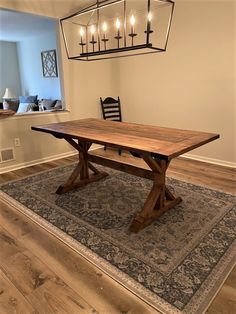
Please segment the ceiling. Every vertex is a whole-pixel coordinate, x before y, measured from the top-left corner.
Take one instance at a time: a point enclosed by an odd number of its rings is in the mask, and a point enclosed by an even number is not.
[[[93,4],[97,0],[0,0],[0,7],[7,9],[36,14],[43,16],[46,16],[56,18],[61,18],[73,13],[89,5]]]

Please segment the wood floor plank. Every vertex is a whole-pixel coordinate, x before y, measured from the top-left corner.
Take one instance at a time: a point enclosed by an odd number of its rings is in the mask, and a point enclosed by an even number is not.
[[[222,185],[222,181],[218,180],[211,179],[207,178],[197,177],[198,178],[194,178],[194,183],[196,184],[205,186],[210,187],[214,189],[229,193],[236,194],[236,189],[232,181],[232,184],[230,181],[224,182]],[[167,174],[171,177],[185,181],[190,182],[190,183],[193,182],[193,176],[192,174],[187,172],[183,173],[178,171],[174,171],[170,169]]]
[[[0,175],[0,183],[4,183],[12,180],[16,180],[16,179],[20,178],[20,176],[12,172],[8,173],[4,173]]]
[[[19,291],[5,275],[0,269],[0,313],[3,314],[34,314],[38,313],[32,306]]]
[[[82,313],[80,314],[99,313],[91,306],[90,306],[70,288],[58,277],[54,277],[54,278],[45,282],[45,284],[34,290],[28,297],[36,310],[40,313],[45,312],[43,313],[52,314],[56,313],[65,314],[71,314]]]
[[[234,283],[234,288],[229,286],[226,284],[223,286],[220,292],[214,300],[206,313],[209,314],[231,314],[236,313],[236,283]]]
[[[10,210],[3,202],[1,205],[2,209],[0,219],[1,224],[6,228],[13,238],[17,238],[18,242],[24,244],[30,252],[34,253],[41,261],[47,261],[48,268],[52,268],[56,275],[61,278],[64,282],[96,308],[101,313],[140,313],[144,314],[153,313],[154,310],[117,283],[104,273],[83,258],[66,245],[40,227],[12,208]],[[17,219],[18,228],[15,228],[15,222]]]
[[[72,289],[45,264],[41,261],[21,243],[9,234],[4,228],[0,227],[1,243],[1,253],[0,268],[18,290],[39,313],[55,313],[59,311],[59,313],[97,313],[94,307],[90,306],[83,298]]]

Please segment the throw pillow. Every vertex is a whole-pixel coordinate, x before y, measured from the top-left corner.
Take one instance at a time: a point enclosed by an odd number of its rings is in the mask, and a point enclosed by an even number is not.
[[[38,111],[38,105],[34,103],[29,103],[27,110],[27,112]]]
[[[62,104],[61,100],[57,100],[55,105],[54,108],[57,109],[62,109]]]
[[[43,107],[43,110],[52,110],[50,109],[54,108],[55,104],[56,104],[56,100],[44,99],[40,101],[39,102],[39,107],[40,105],[42,109]]]
[[[17,111],[17,113],[23,113],[31,111],[34,111],[34,108],[38,106],[34,103],[21,103],[20,102],[19,107]]]
[[[34,95],[36,96],[19,96],[19,99],[20,103],[37,103],[37,99],[38,95]]]
[[[8,110],[12,110],[16,112],[17,112],[19,105],[19,100],[17,99],[4,99],[3,104],[3,109]]]

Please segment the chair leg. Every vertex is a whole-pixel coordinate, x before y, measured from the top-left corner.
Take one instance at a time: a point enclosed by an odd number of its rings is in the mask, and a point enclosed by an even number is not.
[[[108,149],[107,148],[106,144],[104,147],[104,150]]]
[[[122,152],[122,150],[121,149],[118,150],[119,154],[120,156]]]

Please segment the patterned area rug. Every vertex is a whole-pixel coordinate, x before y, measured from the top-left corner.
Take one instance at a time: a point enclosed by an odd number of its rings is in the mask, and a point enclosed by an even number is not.
[[[62,195],[55,194],[57,187],[65,182],[75,165],[69,165],[44,172],[2,185],[1,197],[14,205],[32,219],[52,232],[61,239],[77,250],[82,255],[158,310],[164,313],[203,313],[235,264],[236,230],[236,197],[232,195],[173,179],[168,177],[168,186],[183,198],[183,202],[163,215],[160,219],[137,234],[130,234],[128,230],[131,220],[141,208],[151,187],[151,181],[109,169],[105,169],[110,175],[102,180]]]

